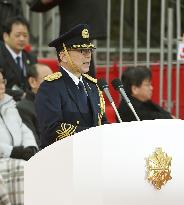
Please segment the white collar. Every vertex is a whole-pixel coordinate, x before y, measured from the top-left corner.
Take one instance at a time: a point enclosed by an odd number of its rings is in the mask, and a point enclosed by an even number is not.
[[[22,51],[19,52],[19,54],[16,54],[6,43],[5,46],[8,50],[12,56],[15,61],[17,60],[15,59],[19,56],[22,60]]]
[[[79,83],[80,80],[83,84],[82,76],[79,78],[65,68],[63,67],[62,67],[68,74],[77,86]]]

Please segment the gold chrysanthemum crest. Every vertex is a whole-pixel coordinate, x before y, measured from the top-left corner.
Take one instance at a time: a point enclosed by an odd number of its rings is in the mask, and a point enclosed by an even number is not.
[[[57,135],[56,137],[56,141],[57,141],[72,135],[75,133],[77,126],[75,126],[71,124],[63,123],[62,122],[58,130],[56,130]]]
[[[82,32],[82,37],[85,38],[89,38],[89,34],[88,29],[83,29]]]
[[[147,171],[147,177],[148,181],[152,183],[155,187],[155,188],[160,190],[162,186],[166,184],[168,181],[172,179],[171,174],[171,163],[172,157],[169,157],[166,153],[162,151],[162,148],[156,148],[155,152],[146,159]]]

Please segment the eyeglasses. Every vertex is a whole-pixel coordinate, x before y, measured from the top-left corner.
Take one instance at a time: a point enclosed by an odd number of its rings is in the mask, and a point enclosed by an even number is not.
[[[7,80],[6,79],[2,79],[1,81],[0,79],[0,84],[2,84],[6,85],[7,84]]]
[[[92,53],[94,51],[91,49],[71,49],[68,51],[75,51],[79,52],[84,55],[87,55]]]

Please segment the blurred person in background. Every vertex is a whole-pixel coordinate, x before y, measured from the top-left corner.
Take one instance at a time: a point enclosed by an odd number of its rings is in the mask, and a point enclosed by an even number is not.
[[[23,16],[23,12],[21,0],[0,0],[0,41],[3,41],[3,25],[6,20],[13,17],[18,16]]]
[[[22,121],[17,109],[16,108],[16,104],[12,97],[6,94],[5,95],[5,91],[6,79],[3,78],[2,71],[0,71],[0,159],[3,158],[13,158],[18,159],[29,160],[37,151],[37,145],[34,136],[32,132]]]
[[[9,198],[7,189],[4,181],[0,173],[0,204],[3,205],[11,205],[10,200]]]
[[[0,205],[24,205],[24,168],[25,162],[24,160],[8,158],[0,158]]]
[[[24,97],[26,89],[28,86],[26,82],[27,69],[30,65],[34,64],[38,61],[37,60],[32,54],[27,52],[24,50],[25,46],[29,43],[29,26],[27,21],[23,17],[17,16],[7,20],[4,25],[3,34],[3,43],[0,43],[0,66],[3,70],[7,83],[6,88],[7,88],[6,92],[10,95],[13,96],[16,101],[17,101]]]
[[[175,118],[175,117],[158,105],[151,101],[152,95],[153,87],[151,83],[151,70],[145,67],[129,67],[123,72],[121,80],[126,93],[130,100],[140,120],[144,120],[165,119],[170,119]],[[122,99],[118,108],[118,111],[123,122],[124,121],[135,121],[136,119],[134,115],[124,99]]]
[[[38,124],[36,116],[35,106],[34,102],[36,93],[37,93],[41,83],[43,82],[44,78],[45,77],[50,74],[52,74],[52,70],[46,65],[42,64],[37,64],[30,66],[27,71],[27,80],[30,88],[31,89],[27,90],[25,98],[18,102],[17,103],[17,108],[21,117],[23,121],[32,131],[36,139],[38,145],[40,145],[40,140],[39,133]]]
[[[45,12],[55,7],[55,6],[59,6],[60,16],[60,35],[61,35],[69,30],[73,27],[79,24],[88,24],[91,30],[91,38],[92,40],[97,39],[97,40],[102,39],[106,39],[106,35],[107,15],[107,0],[72,0],[68,1],[58,0],[28,0],[28,3],[30,6],[31,11],[40,12]],[[93,57],[92,58],[88,74],[93,77],[95,77],[95,67]]]

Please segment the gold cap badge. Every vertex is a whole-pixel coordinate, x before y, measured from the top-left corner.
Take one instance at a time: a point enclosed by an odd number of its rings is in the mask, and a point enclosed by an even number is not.
[[[89,38],[89,34],[88,29],[83,29],[82,32],[82,37],[85,38]]]
[[[150,156],[146,159],[147,167],[147,178],[156,188],[160,190],[162,185],[165,185],[168,181],[172,179],[171,174],[171,163],[172,157],[169,157],[166,153],[162,151],[162,148],[156,148],[155,152]]]

